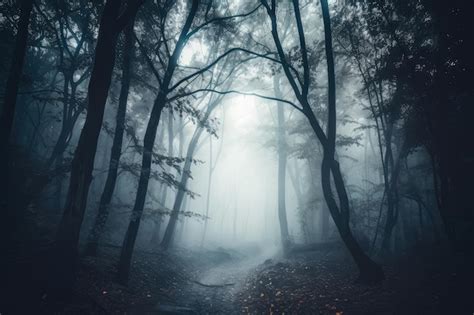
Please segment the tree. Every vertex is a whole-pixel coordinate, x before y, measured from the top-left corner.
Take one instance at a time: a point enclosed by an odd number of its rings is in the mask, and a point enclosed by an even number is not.
[[[334,64],[332,48],[332,38],[329,11],[327,1],[321,0],[321,5],[324,24],[325,36],[326,58],[328,71],[328,108],[327,133],[324,132],[311,107],[308,98],[310,79],[308,56],[298,0],[293,1],[294,13],[297,25],[303,70],[303,80],[299,82],[299,77],[293,74],[293,70],[289,64],[280,39],[277,24],[277,6],[275,0],[269,4],[266,0],[262,0],[271,22],[272,35],[284,73],[292,88],[301,106],[300,110],[308,119],[310,124],[323,148],[323,159],[321,167],[321,182],[325,199],[334,221],[344,242],[351,254],[359,269],[359,280],[363,282],[377,282],[384,278],[382,269],[366,255],[352,234],[349,224],[349,202],[339,164],[334,158],[336,138],[336,109]],[[336,195],[332,192],[331,181],[331,175],[336,189]],[[339,202],[335,200],[336,196]]]
[[[202,133],[206,130],[209,132],[211,137],[215,132],[209,125],[210,116],[220,103],[222,101],[223,95],[211,95],[205,107],[205,111],[203,115],[200,119],[191,139],[186,154],[186,159],[180,183],[180,188],[176,196],[169,222],[164,235],[161,245],[164,249],[168,249],[172,245],[173,235],[175,231],[177,221],[182,202],[186,191],[187,183],[190,177],[193,156],[199,147],[199,143]],[[226,59],[226,60],[221,67],[216,67],[213,72],[213,76],[209,85],[210,87],[215,88],[221,86],[226,90],[229,88],[236,73],[235,68],[233,63]],[[205,229],[207,224],[207,218],[209,209],[207,200],[207,208],[205,218]],[[212,158],[211,160],[209,179],[212,175]],[[209,182],[208,192],[210,189],[210,180]],[[230,68],[227,74],[226,68]]]
[[[350,44],[350,49],[344,47],[355,61],[358,71],[363,83],[363,88],[367,96],[371,117],[374,121],[383,175],[384,189],[376,231],[373,242],[373,247],[376,241],[382,214],[382,207],[386,198],[387,212],[383,231],[382,248],[386,254],[390,252],[390,242],[393,229],[396,224],[399,212],[398,183],[401,161],[407,154],[405,143],[404,137],[400,131],[403,127],[403,119],[399,102],[392,91],[397,89],[396,82],[386,81],[375,72],[382,67],[383,61],[380,57],[387,48],[385,44],[385,37],[373,29],[373,25],[360,26],[355,23],[364,23],[364,16],[345,25],[344,35]],[[357,34],[361,37],[356,39]]]
[[[119,264],[119,278],[122,283],[127,282],[130,269],[131,258],[143,211],[150,173],[151,159],[156,133],[163,108],[171,103],[194,93],[205,91],[207,89],[197,89],[192,92],[186,86],[196,78],[204,74],[230,53],[235,50],[229,50],[218,57],[212,62],[172,84],[174,77],[182,51],[189,40],[198,33],[210,25],[240,17],[247,17],[257,10],[255,9],[247,13],[207,19],[207,14],[204,15],[204,22],[192,28],[193,22],[198,12],[200,1],[194,0],[183,25],[179,30],[179,35],[172,51],[164,44],[165,60],[159,55],[160,64],[165,71],[162,77],[149,57],[148,63],[160,85],[157,96],[155,99],[146,130],[144,140],[144,149],[140,177],[133,211],[123,244]],[[170,224],[161,243],[165,247],[170,244],[176,221],[182,201],[182,196],[177,197],[170,218]],[[199,114],[191,107],[181,104],[181,109],[191,114]],[[184,169],[189,169],[191,161],[187,155],[185,162]],[[183,194],[186,185],[181,185],[177,195]]]
[[[92,172],[99,134],[102,124],[104,112],[115,60],[117,39],[121,31],[130,21],[141,5],[141,1],[128,2],[126,8],[120,15],[121,1],[114,1],[108,0],[104,7],[101,18],[95,54],[95,58],[88,89],[88,100],[87,115],[72,162],[72,168],[64,212],[58,229],[56,241],[58,250],[63,258],[64,281],[71,283],[74,275],[73,269],[77,256],[77,249],[80,231],[84,215],[90,183],[92,179]]]
[[[290,245],[290,238],[288,230],[288,225],[286,211],[286,179],[287,157],[287,148],[285,137],[286,132],[285,125],[284,103],[278,102],[277,107],[277,117],[278,123],[277,132],[278,172],[278,213],[282,245],[284,250],[287,250]],[[282,94],[280,90],[280,78],[274,76],[273,84],[276,98],[282,98]]]
[[[225,109],[223,109],[222,126],[221,125],[222,132],[218,150],[216,155],[215,162],[213,162],[214,156],[213,158],[212,141],[212,134],[209,138],[209,162],[208,183],[207,187],[206,206],[206,210],[204,220],[204,225],[201,242],[201,247],[203,246],[206,236],[208,225],[209,216],[210,208],[211,193],[212,183],[213,174],[216,166],[219,160],[220,154],[221,154],[223,145],[224,129]]]
[[[123,243],[118,268],[118,274],[119,280],[123,283],[127,283],[130,270],[131,259],[135,242],[139,227],[149,181],[152,158],[152,153],[157,130],[161,115],[161,113],[167,102],[167,96],[170,91],[170,84],[180,56],[183,49],[188,39],[190,29],[198,8],[199,1],[193,1],[188,15],[182,28],[174,49],[171,54],[162,80],[157,76],[160,85],[158,94],[154,102],[145,134],[144,141],[142,163],[136,198],[131,218]]]
[[[92,229],[90,232],[87,246],[86,253],[90,255],[96,255],[99,240],[105,226],[109,212],[109,207],[115,188],[118,175],[119,163],[122,150],[122,146],[124,134],[126,110],[132,72],[132,58],[134,51],[134,41],[133,34],[134,22],[133,17],[124,30],[125,39],[122,56],[122,75],[121,88],[116,118],[116,124],[107,177],[100,200],[99,207]]]
[[[164,235],[161,245],[164,249],[168,249],[171,245],[176,226],[177,220],[186,191],[187,183],[190,177],[190,170],[193,163],[193,156],[198,146],[199,140],[202,133],[205,129],[202,123],[196,128],[187,150],[181,179],[179,187],[173,206],[169,222]],[[220,102],[220,98],[216,98],[218,99],[211,100],[208,106],[202,121],[205,122],[208,120],[212,112]]]
[[[27,49],[28,33],[29,22],[34,0],[22,0],[21,3],[20,15],[14,49],[12,56],[10,70],[8,75],[0,120],[0,150],[3,154],[0,154],[0,177],[2,177],[0,189],[0,210],[3,217],[2,222],[7,223],[12,221],[9,220],[10,212],[14,210],[9,208],[8,202],[9,164],[9,156],[8,158],[10,136],[12,129],[19,86],[23,68],[24,61]],[[8,226],[5,226],[1,231],[6,231]]]
[[[472,96],[472,89],[466,85],[468,74],[472,68],[470,54],[473,46],[467,31],[472,25],[472,19],[468,13],[467,3],[460,1],[451,2],[437,1],[422,1],[418,3],[403,3],[396,1],[377,1],[365,0],[355,2],[353,7],[362,13],[357,15],[367,22],[364,29],[356,32],[361,33],[366,30],[370,36],[382,38],[385,45],[379,53],[380,66],[372,72],[374,78],[391,82],[397,87],[391,96],[397,103],[391,102],[402,113],[405,120],[406,150],[409,152],[421,147],[429,154],[432,173],[432,181],[434,196],[447,236],[454,248],[470,251],[473,244],[465,241],[473,230],[473,211],[466,206],[470,204],[468,192],[464,189],[470,185],[465,181],[474,171],[471,163],[466,163],[472,155],[472,147],[462,145],[462,136],[472,130],[466,117],[471,116],[472,107],[468,105]]]
[[[45,35],[51,38],[51,48],[57,50],[56,63],[57,72],[63,76],[62,86],[57,87],[58,91],[54,90],[50,97],[44,95],[40,98],[54,104],[58,99],[62,104],[62,112],[56,114],[61,124],[60,131],[51,151],[42,164],[39,171],[34,175],[24,189],[25,195],[18,208],[24,209],[40,194],[53,178],[58,177],[68,169],[68,164],[63,161],[65,151],[70,143],[75,125],[85,108],[85,99],[79,95],[82,86],[90,77],[89,59],[90,55],[88,49],[92,44],[91,17],[94,9],[88,9],[80,12],[70,13],[75,8],[64,7],[54,4],[50,7],[46,4],[42,7],[35,5],[38,14],[44,24],[38,27],[44,26],[47,30]],[[68,43],[72,41],[75,43],[73,50]],[[77,26],[77,31],[73,30],[72,24]],[[58,190],[62,187],[60,179],[58,185]],[[49,16],[50,10],[54,13],[53,17]],[[54,27],[57,21],[59,28]],[[61,196],[57,196],[59,204]]]

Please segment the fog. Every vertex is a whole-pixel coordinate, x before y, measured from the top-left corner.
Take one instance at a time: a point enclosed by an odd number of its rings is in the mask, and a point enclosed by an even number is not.
[[[309,0],[276,1],[144,0],[63,1],[25,0],[0,2],[0,251],[2,255],[0,313],[241,314],[273,314],[472,313],[472,298],[467,296],[473,280],[474,216],[471,197],[474,153],[469,140],[472,131],[472,62],[469,5],[445,1]]]

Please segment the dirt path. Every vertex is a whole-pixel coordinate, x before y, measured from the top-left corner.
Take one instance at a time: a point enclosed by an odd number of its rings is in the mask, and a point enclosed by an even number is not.
[[[237,299],[242,292],[248,276],[261,264],[267,259],[273,255],[270,251],[253,256],[249,256],[239,259],[233,259],[230,261],[209,266],[207,269],[197,273],[193,279],[189,279],[188,284],[182,290],[179,297],[174,305],[159,303],[154,307],[159,313],[176,314],[237,314],[241,312]]]
[[[131,278],[127,287],[116,283],[115,264],[119,253],[116,247],[101,248],[101,255],[97,257],[84,257],[81,262],[78,283],[73,299],[60,304],[44,295],[41,296],[41,313],[127,314],[263,314],[271,313],[330,314],[471,314],[474,309],[472,294],[472,265],[462,259],[454,260],[452,256],[436,254],[442,251],[436,248],[425,252],[418,251],[383,265],[387,279],[378,285],[368,286],[354,283],[358,271],[348,253],[340,248],[324,251],[312,251],[295,254],[288,258],[281,257],[273,252],[267,252],[224,249],[197,251],[185,249],[168,252],[156,252],[136,251]]]

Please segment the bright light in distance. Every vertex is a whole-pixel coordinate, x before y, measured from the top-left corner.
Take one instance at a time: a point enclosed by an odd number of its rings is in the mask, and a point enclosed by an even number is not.
[[[208,45],[203,44],[200,40],[196,39],[188,42],[183,49],[181,54],[179,63],[184,66],[190,66],[196,62],[203,63],[208,54]]]

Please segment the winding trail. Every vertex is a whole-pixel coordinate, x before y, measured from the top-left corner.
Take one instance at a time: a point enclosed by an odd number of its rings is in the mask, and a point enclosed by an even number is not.
[[[267,259],[274,256],[275,252],[269,250],[256,255],[247,255],[241,258],[235,258],[223,263],[217,263],[210,265],[205,270],[198,273],[195,279],[190,279],[187,286],[182,289],[180,299],[176,301],[176,305],[157,304],[155,307],[159,314],[237,314],[241,313],[237,299],[244,290],[245,280],[255,271],[256,267],[263,263]]]

